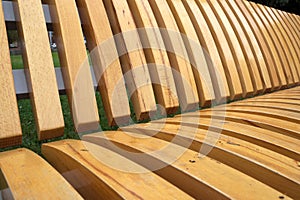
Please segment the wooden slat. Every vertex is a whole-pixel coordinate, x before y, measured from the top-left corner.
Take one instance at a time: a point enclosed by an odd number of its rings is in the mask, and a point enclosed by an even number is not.
[[[124,75],[126,72],[125,78],[126,84],[130,94],[134,109],[137,120],[141,120],[149,118],[149,113],[156,111],[156,104],[150,76],[142,46],[136,27],[133,17],[126,2],[126,1],[109,0],[105,0],[104,3],[112,29],[114,34],[118,34],[122,32],[128,35],[119,35],[117,39],[117,46]]]
[[[41,2],[38,0],[18,0],[15,4],[15,12],[19,21],[18,26],[18,30],[22,43],[22,47],[24,66],[27,70],[27,81],[30,88],[31,100],[36,122],[36,126],[39,140],[43,140],[63,135],[64,123],[57,85],[55,75],[54,68],[46,26]]]
[[[155,16],[157,22],[159,26],[162,30],[162,36],[166,47],[169,52],[168,54],[171,65],[174,69],[175,73],[174,76],[180,103],[181,109],[183,111],[193,110],[198,107],[199,103],[197,88],[190,60],[189,59],[188,54],[179,30],[173,15],[165,0],[149,0],[150,5]]]
[[[278,69],[277,64],[274,59],[274,52],[273,54],[274,48],[270,47],[271,43],[269,43],[270,39],[270,38],[266,31],[263,27],[264,27],[262,23],[258,17],[253,10],[249,11],[242,1],[235,1],[231,3],[232,6],[236,6],[232,8],[234,9],[238,6],[239,8],[250,25],[252,30],[255,34],[256,37],[258,41],[268,68],[270,77],[272,84],[275,89],[278,89],[284,85],[286,85],[286,80],[283,74],[279,74],[279,70]]]
[[[232,53],[227,40],[223,31],[218,21],[209,5],[207,1],[203,0],[199,1],[196,1],[209,27],[212,34],[217,45],[218,50],[220,54],[225,72],[229,85],[231,97],[231,100],[236,99],[238,99],[245,95],[245,94],[242,88],[243,80],[240,79]]]
[[[256,99],[252,101],[247,100],[240,103],[234,104],[237,105],[252,105],[260,107],[273,108],[277,110],[277,109],[281,110],[290,111],[298,113],[300,108],[299,105],[291,102],[280,102],[279,100],[275,101],[270,100],[269,102],[267,99],[262,100],[258,99]]]
[[[254,93],[254,89],[253,85],[248,68],[249,67],[246,61],[246,58],[240,43],[227,17],[220,6],[218,2],[214,1],[207,1],[210,6],[220,25],[224,33],[233,56],[234,61],[242,84],[243,92],[243,97],[248,97],[253,95]]]
[[[299,29],[299,25],[300,27],[298,20],[296,19],[300,17],[298,16],[297,18],[296,15],[286,12],[284,12],[289,19],[294,23],[294,26],[297,31],[298,37],[300,37]]]
[[[50,11],[52,19],[56,22],[53,24],[55,33],[55,39],[58,46],[58,51],[68,98],[75,127],[77,132],[82,132],[86,131],[97,130],[99,126],[99,117],[97,109],[97,105],[95,97],[88,59],[82,33],[80,21],[75,2],[66,0],[49,0],[45,1],[50,5]]]
[[[82,141],[66,140],[42,145],[42,153],[51,164],[64,175],[67,180],[73,185],[85,199],[155,199],[163,197],[185,199],[192,199],[189,196],[165,180],[156,175],[152,172],[133,162],[120,155],[100,146]],[[122,170],[118,170],[118,166],[123,166]]]
[[[142,153],[143,159],[131,156],[131,159],[151,169],[151,164],[158,162],[164,164],[170,163],[166,167],[156,171],[160,175],[170,181],[174,181],[175,176],[178,183],[179,182],[183,185],[177,186],[182,189],[188,186],[190,190],[197,185],[197,188],[193,197],[197,199],[216,198],[222,198],[221,194],[223,193],[223,198],[241,198],[243,196],[248,194],[252,196],[262,192],[264,197],[268,196],[279,195],[280,193],[264,184],[241,172],[221,163],[207,157],[198,158],[198,153],[171,143],[151,137],[152,138],[139,138],[133,134],[129,135],[122,132],[112,132],[114,133],[100,134],[92,134],[83,138],[94,143],[108,148],[112,148],[117,145],[126,151],[132,151],[138,153]],[[297,187],[293,186],[293,189],[287,187],[284,189],[274,185],[272,186],[285,192],[287,189],[291,189],[289,195],[297,197]],[[206,190],[206,195],[203,191],[203,184],[209,186]],[[108,138],[112,145],[107,145],[107,142],[104,137]],[[177,161],[169,163],[174,156]],[[172,173],[165,173],[168,171],[172,171]],[[157,151],[160,153],[152,153]],[[185,186],[181,183],[185,182]],[[247,186],[251,183],[251,187]],[[207,194],[209,191],[212,194]]]
[[[46,162],[36,154],[28,150],[24,149],[18,149],[16,150],[0,153],[0,168],[3,174],[9,188],[12,193],[14,199],[63,199],[83,199],[61,175],[55,170]]]
[[[223,102],[229,99],[230,93],[228,83],[226,79],[225,72],[221,60],[217,47],[209,28],[196,3],[194,0],[184,0],[183,2],[186,9],[193,24],[198,37],[203,48],[207,51],[206,58],[207,63],[210,71],[214,89],[216,99],[218,103]]]
[[[224,0],[223,0],[219,2],[219,3],[227,17],[229,21],[231,26],[235,33],[240,44],[248,66],[249,71],[251,75],[251,80],[253,84],[254,92],[255,94],[259,93],[263,93],[267,88],[268,90],[271,88],[271,84],[269,76],[264,61],[262,67],[265,67],[261,70],[259,67],[259,63],[256,55],[253,54],[254,50],[251,43],[252,43],[247,33],[243,28],[242,25],[236,17],[226,1]],[[254,42],[257,48],[258,46],[257,42],[255,43],[256,39],[255,40],[254,35],[252,35],[252,36],[255,41]],[[245,26],[249,26],[246,22]],[[253,32],[249,29],[250,32],[252,33]],[[264,80],[261,79],[263,78]]]
[[[265,17],[266,19],[269,23],[272,29],[276,35],[275,44],[279,52],[279,54],[281,57],[281,59],[283,62],[284,69],[287,71],[289,70],[290,75],[292,80],[294,84],[299,81],[299,78],[297,72],[295,68],[295,64],[293,61],[292,55],[291,55],[290,51],[291,45],[289,44],[287,44],[287,40],[286,37],[288,36],[283,36],[283,34],[281,30],[276,24],[274,20],[273,18],[272,20],[272,15],[268,12],[268,8],[265,6],[259,5],[258,3],[257,7],[262,13]],[[277,39],[277,43],[276,40],[276,38]]]
[[[1,109],[0,116],[0,148],[8,147],[9,146],[20,145],[22,142],[22,133],[20,121],[19,117],[18,108],[15,92],[13,79],[12,68],[10,58],[8,43],[6,30],[3,12],[2,8],[2,4],[0,2],[0,45],[1,49],[0,54],[0,67],[1,71],[0,76],[0,111]]]
[[[135,1],[128,1],[129,5],[135,21],[137,28],[140,28],[139,33],[144,50],[147,62],[149,65],[149,70],[151,78],[153,83],[153,87],[157,103],[161,105],[165,110],[167,114],[172,114],[178,110],[179,104],[178,95],[176,89],[175,81],[172,72],[172,70],[163,40],[153,13],[151,9],[150,4],[146,1],[137,0]]]
[[[300,39],[300,34],[298,29],[296,25],[294,20],[291,15],[290,16],[287,12],[281,11],[279,10],[280,13],[287,19],[290,24],[292,29],[294,30],[295,34],[295,35],[297,38]],[[299,40],[297,42],[299,46],[300,44]]]
[[[285,17],[282,18],[279,11],[277,9],[271,8],[270,11],[271,12],[275,15],[278,20],[278,23],[280,23],[284,30],[287,35],[286,37],[289,42],[290,40],[291,45],[290,46],[294,48],[291,51],[293,55],[294,61],[296,65],[296,69],[298,73],[298,76],[300,76],[300,46],[298,46],[296,41],[295,38],[294,33],[291,31],[289,22],[287,21]]]
[[[106,116],[108,120],[109,125],[121,124],[129,122],[130,114],[129,102],[128,99],[120,63],[118,59],[114,60],[119,57],[113,38],[113,36],[107,15],[102,1],[98,0],[94,1],[90,0],[79,0],[76,1],[79,8],[81,18],[83,22],[83,29],[86,37],[88,49],[89,49],[92,63],[98,85],[99,92],[100,92],[104,107]]]
[[[215,99],[215,95],[211,77],[209,71],[208,67],[203,50],[199,41],[195,30],[187,12],[181,0],[167,0],[168,4],[171,10],[176,21],[178,27],[181,33],[184,34],[183,40],[185,44],[192,66],[193,71],[197,87],[200,101],[200,106],[203,107],[210,106]]]

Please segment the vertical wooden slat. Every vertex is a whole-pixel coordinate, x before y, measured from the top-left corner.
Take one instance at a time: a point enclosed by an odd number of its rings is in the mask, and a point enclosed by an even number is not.
[[[37,0],[18,0],[15,4],[15,12],[18,20],[18,29],[20,37],[22,41],[22,46],[24,65],[26,69],[27,81],[30,88],[31,98],[37,127],[38,137],[40,140],[47,139],[63,135],[64,124],[61,106],[58,91],[54,68],[47,32],[41,1]]]
[[[82,31],[79,17],[76,5],[74,0],[48,0],[46,1],[50,6],[50,11],[53,22],[56,42],[58,45],[58,50],[67,94],[72,113],[74,124],[77,132],[89,131],[98,129],[99,123],[99,119],[97,107],[90,69]]]
[[[119,59],[113,60],[119,57],[116,47],[114,43],[112,31],[106,13],[102,0],[77,0],[79,10],[83,23],[83,27],[87,42],[88,50],[89,48],[92,63],[96,78],[98,82],[98,86],[102,99],[109,125],[128,123],[130,116],[130,111],[128,99],[120,63]]]
[[[208,25],[209,26],[217,46],[219,53],[220,53],[223,65],[229,86],[231,94],[231,100],[238,99],[242,97],[243,96],[243,92],[242,85],[243,80],[240,79],[232,53],[225,35],[218,21],[208,3],[206,0],[197,0],[198,7],[199,7]]]
[[[119,54],[123,54],[120,58],[123,70],[123,73],[126,73],[125,78],[126,84],[130,93],[132,94],[131,98],[133,103],[135,113],[138,120],[141,120],[149,118],[149,113],[156,111],[156,104],[153,89],[151,84],[151,80],[148,68],[142,46],[136,27],[135,23],[127,3],[123,0],[124,1],[112,0],[103,0],[109,18],[112,29],[114,34],[119,34],[119,36],[117,39],[117,46]],[[122,33],[123,31],[124,35],[120,35]]]
[[[191,62],[195,80],[197,85],[198,93],[200,101],[200,106],[202,107],[211,105],[211,102],[214,102],[215,98],[214,90],[213,88],[212,79],[210,75],[209,68],[207,64],[203,50],[198,39],[197,34],[181,0],[167,0],[167,1],[179,28],[180,32],[185,35],[183,38],[187,51],[189,57]]]
[[[282,76],[281,80],[285,79],[286,80],[286,84],[282,84],[288,86],[292,85],[293,82],[290,70],[287,66],[287,65],[284,53],[283,53],[281,48],[279,44],[278,46],[275,44],[278,44],[278,40],[276,35],[265,17],[262,12],[258,9],[257,4],[249,2],[243,1],[250,11],[257,16],[256,21],[260,20],[262,24],[262,29],[265,29],[266,33],[270,37],[266,37],[267,39],[267,43],[270,44],[272,51],[274,54],[274,59],[277,65],[277,68]]]
[[[247,35],[247,33],[243,30],[242,26],[225,0],[220,0],[220,5],[228,19],[232,28],[234,31],[241,46],[243,54],[244,54],[246,62],[248,66],[249,71],[251,75],[251,79],[253,84],[255,94],[259,93],[263,93],[266,89],[266,85],[263,84],[262,78],[264,79],[270,89],[271,83],[265,67],[265,71],[266,75],[262,73],[263,72],[259,70],[259,64],[256,58],[256,56],[253,48],[251,48],[251,41]]]
[[[8,42],[6,32],[5,21],[2,7],[2,3],[0,3],[0,46],[1,50],[0,53],[0,71],[1,69],[0,76],[0,148],[8,147],[9,146],[20,145],[22,142],[22,133],[17,104],[13,79],[12,68],[10,59],[10,55],[8,46]]]
[[[256,6],[264,16],[267,22],[269,23],[271,31],[275,31],[274,32],[276,35],[276,39],[274,39],[275,44],[277,48],[283,64],[285,70],[288,75],[289,73],[291,85],[293,85],[299,78],[295,70],[295,66],[293,62],[293,60],[289,51],[290,46],[287,46],[286,41],[286,40],[282,35],[282,34],[278,28],[274,23],[275,23],[267,11],[267,7],[266,7],[259,4],[255,5]]]
[[[150,6],[148,2],[143,0],[132,0],[127,2],[129,5],[139,32],[140,37],[144,50],[147,62],[149,65],[149,70],[151,78],[153,83],[153,87],[157,103],[164,107],[167,114],[175,113],[178,109],[179,103],[174,77],[173,77],[171,65],[169,61],[165,46],[153,13]]]
[[[165,43],[166,48],[170,51],[168,54],[171,65],[175,70],[179,74],[174,74],[181,110],[185,111],[197,108],[199,103],[199,100],[197,92],[197,88],[192,69],[191,63],[190,63],[186,49],[175,20],[169,7],[165,0],[149,0],[152,10],[155,16],[157,22],[160,28],[165,29],[162,33],[162,36]]]
[[[266,59],[271,63],[267,66],[272,70],[270,74],[271,78],[271,81],[273,78],[273,82],[277,82],[274,78],[276,78],[275,74],[275,70],[278,76],[279,83],[279,87],[286,86],[286,79],[282,69],[281,63],[278,57],[277,50],[276,52],[275,48],[267,31],[260,19],[256,14],[255,12],[249,4],[245,4],[248,2],[240,1],[237,0],[235,1],[243,13],[246,18],[247,18],[249,23],[251,23],[252,28],[254,32],[255,32],[257,36],[262,36],[259,38],[260,44],[264,45],[261,47],[264,53],[265,51],[266,55]]]
[[[243,97],[248,97],[253,95],[254,91],[253,85],[248,68],[245,55],[243,53],[242,47],[239,42],[237,37],[228,19],[222,9],[216,1],[211,1],[209,0],[207,1],[216,17],[224,33],[232,53],[239,76],[242,83],[243,93]]]
[[[186,9],[192,22],[196,32],[201,44],[206,52],[206,60],[210,70],[211,76],[213,83],[215,94],[217,102],[221,102],[225,101],[229,99],[230,93],[228,83],[226,79],[225,73],[217,47],[207,24],[195,1],[193,0],[184,0],[183,2]]]

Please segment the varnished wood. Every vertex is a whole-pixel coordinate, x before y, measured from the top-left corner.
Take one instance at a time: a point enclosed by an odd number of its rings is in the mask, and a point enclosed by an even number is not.
[[[17,0],[15,3],[15,12],[19,20],[18,25],[18,31],[22,44],[23,60],[24,66],[27,70],[27,80],[30,90],[33,111],[35,118],[37,131],[39,140],[43,140],[64,135],[63,134],[64,128],[64,122],[58,91],[54,70],[54,68],[50,46],[48,39],[47,31],[41,2],[38,0]]]
[[[290,23],[291,27],[295,33],[295,37],[299,38],[298,39],[300,38],[300,34],[294,20],[293,19],[287,12],[281,11],[279,9],[279,11],[284,17],[285,18],[286,18],[289,23]],[[298,45],[300,45],[299,40],[297,41]]]
[[[116,39],[118,51],[121,57],[120,58],[122,68],[125,75],[125,79],[129,94],[132,101],[136,117],[139,120],[141,120],[149,118],[149,113],[156,111],[156,104],[150,76],[145,56],[143,51],[142,46],[136,27],[133,17],[126,1],[109,0],[105,0],[104,3],[112,29],[114,34],[119,34]],[[122,31],[126,35],[119,35]],[[130,34],[127,37],[126,34]]]
[[[197,34],[195,30],[187,12],[181,0],[167,0],[168,4],[170,8],[177,23],[179,29],[182,34],[184,34],[183,39],[191,62],[194,75],[198,91],[200,102],[200,107],[205,107],[211,105],[211,102],[215,102],[215,95],[211,77],[202,47],[198,39]]]
[[[114,60],[119,57],[113,38],[112,32],[106,12],[102,0],[76,0],[80,13],[80,17],[83,22],[83,28],[87,42],[88,50],[89,48],[92,63],[98,85],[98,87],[103,103],[106,115],[109,125],[128,123],[129,122],[130,112],[129,103],[126,90],[120,63],[118,59]]]
[[[174,76],[180,103],[181,110],[186,111],[190,110],[195,109],[199,106],[199,99],[197,90],[197,86],[195,80],[190,60],[189,59],[187,51],[174,17],[166,1],[164,0],[149,0],[150,5],[155,16],[157,22],[159,26],[162,30],[162,35],[165,45],[169,52],[168,54],[171,65],[174,69]]]
[[[210,72],[214,89],[216,99],[218,103],[226,101],[230,97],[230,93],[228,83],[225,75],[225,71],[223,67],[219,53],[215,42],[208,26],[203,16],[194,0],[183,0],[183,3],[187,12],[188,12],[190,18],[193,24],[201,45],[202,45],[204,49],[208,53],[204,56],[206,56],[206,60],[209,67]]]
[[[85,136],[85,139],[96,144],[110,148],[115,145],[106,145],[107,143],[104,139],[105,136],[114,144],[127,151],[131,151],[144,154],[144,159],[140,159],[132,157],[134,161],[142,164],[151,169],[151,163],[156,162],[168,163],[170,157],[176,156],[176,161],[171,163],[166,167],[156,171],[157,173],[162,172],[160,175],[170,181],[175,181],[173,177],[182,182],[183,180],[187,181],[186,183],[190,188],[198,186],[197,192],[195,198],[207,198],[201,194],[203,182],[213,188],[215,194],[211,193],[211,197],[217,198],[217,190],[223,191],[223,194],[231,198],[240,198],[241,192],[237,192],[236,187],[240,191],[244,194],[248,194],[250,188],[242,184],[246,182],[251,182],[251,190],[258,191],[264,190],[266,195],[274,195],[271,189],[265,185],[255,181],[256,180],[232,168],[218,162],[218,170],[215,170],[217,161],[206,157],[199,158],[198,153],[168,142],[151,137],[149,138],[138,138],[132,133],[130,137],[122,132],[113,132],[111,133],[107,133],[103,138],[103,134],[93,134],[89,136]],[[221,173],[231,174],[231,179],[226,178],[229,176],[221,176]],[[293,195],[292,193],[288,194],[294,196],[297,189],[294,184]],[[158,151],[161,153],[154,154],[150,152]],[[151,162],[145,162],[146,158],[150,159]],[[173,172],[171,173],[166,173],[166,170]],[[239,178],[237,182],[232,179]],[[183,185],[178,187],[183,189]],[[217,176],[219,179],[212,178]],[[260,188],[259,190],[255,189],[256,187]],[[219,183],[227,183],[228,184],[221,184]],[[193,178],[195,181],[191,182]],[[282,192],[284,190],[281,186]],[[228,187],[229,184],[232,187]],[[255,193],[251,193],[252,196]]]
[[[75,2],[66,0],[47,0],[47,3],[51,5],[50,10],[51,15],[55,22],[53,25],[54,27],[56,41],[58,45],[58,51],[68,98],[75,127],[77,132],[82,132],[94,130],[97,130],[99,126],[99,118],[95,96],[86,49],[84,43],[82,30],[80,25],[80,21]]]
[[[253,95],[254,93],[254,84],[251,79],[250,73],[248,67],[249,67],[246,61],[246,56],[243,52],[243,50],[235,32],[230,23],[226,15],[223,11],[221,7],[218,2],[214,1],[208,1],[210,0],[206,1],[208,2],[221,27],[224,33],[227,40],[234,59],[235,63],[240,79],[242,83],[243,93],[243,97],[248,97]]]
[[[178,95],[176,89],[175,81],[172,72],[171,64],[170,64],[166,49],[154,15],[151,9],[150,5],[147,1],[139,0],[134,1],[128,1],[129,5],[135,21],[137,28],[139,28],[139,33],[144,50],[147,62],[149,65],[149,70],[151,78],[153,83],[153,87],[157,103],[161,105],[165,110],[167,114],[174,114],[178,110],[179,104]]]
[[[189,196],[152,172],[118,154],[107,149],[84,141],[66,140],[43,145],[42,150],[43,154],[50,163],[55,166],[78,191],[85,199],[150,199],[164,197],[184,199],[192,199]],[[116,169],[118,165],[124,166],[123,171]]]
[[[0,4],[0,45],[1,49],[0,54],[0,67],[1,71],[0,76],[0,111],[1,109],[0,116],[0,148],[8,147],[9,146],[20,145],[22,142],[22,133],[20,121],[19,117],[18,108],[15,92],[12,72],[12,68],[11,64],[6,30],[3,12],[2,8],[2,4]]]
[[[12,193],[14,199],[63,199],[83,199],[61,175],[51,166],[44,160],[36,154],[28,150],[24,149],[18,149],[14,150],[0,153],[0,168],[6,180],[7,185]]]
[[[245,95],[242,88],[243,82],[244,81],[240,79],[238,72],[236,64],[235,64],[233,56],[227,40],[225,35],[218,21],[208,3],[206,0],[197,1],[197,4],[201,11],[208,25],[216,43],[219,53],[221,57],[227,80],[229,84],[230,92],[231,96],[231,100],[236,99],[238,99]]]
[[[254,55],[253,50],[254,50],[251,44],[252,42],[249,38],[248,34],[245,30],[244,31],[242,26],[243,26],[236,17],[226,1],[225,2],[224,0],[219,2],[219,3],[228,19],[233,30],[234,31],[241,46],[251,77],[252,85],[253,83],[254,94],[261,93],[262,93],[266,90],[268,90],[271,88],[271,84],[270,79],[268,73],[266,69],[265,62],[262,66],[262,71],[259,67],[259,63],[256,55]],[[254,41],[253,41],[257,46],[255,47],[258,47],[257,43],[255,43],[256,40],[252,34]],[[246,22],[245,26],[249,26]],[[250,31],[249,35],[250,34],[252,33],[251,29]],[[264,80],[261,79],[263,78]]]

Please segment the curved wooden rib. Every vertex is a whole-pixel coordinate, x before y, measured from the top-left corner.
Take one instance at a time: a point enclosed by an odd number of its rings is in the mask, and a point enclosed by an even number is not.
[[[1,3],[0,5],[0,45],[1,49],[0,54],[0,67],[1,71],[0,76],[0,111],[1,109],[0,116],[0,148],[3,148],[16,145],[20,145],[22,142],[22,133],[19,115],[18,110],[17,100],[15,95],[15,91],[12,70],[9,50],[6,30],[3,11]]]
[[[222,193],[231,198],[241,198],[242,193],[244,195],[251,191],[256,191],[252,193],[252,195],[257,192],[265,192],[266,195],[279,195],[272,192],[268,186],[256,181],[256,180],[228,166],[206,157],[199,158],[197,152],[189,150],[180,146],[161,140],[152,137],[148,138],[139,138],[140,135],[131,134],[130,136],[123,132],[112,132],[114,133],[100,134],[94,134],[85,136],[85,139],[89,141],[108,148],[112,148],[120,153],[125,150],[124,154],[129,156],[126,152],[131,151],[137,152],[143,154],[138,158],[131,155],[131,159],[151,169],[153,163],[158,162],[164,164],[168,164],[166,167],[156,171],[161,176],[170,181],[173,181],[167,171],[171,171],[173,177],[176,177],[177,181],[186,180],[189,187],[193,186],[198,188],[195,198],[207,198],[202,192],[203,184],[210,186],[216,194],[214,196],[210,196],[210,198],[216,198],[216,195]],[[296,195],[297,189],[293,185],[294,191],[288,194],[292,196]],[[175,162],[170,163],[171,158],[176,158]],[[111,145],[107,145],[107,137],[108,141],[114,143]],[[247,185],[251,183],[251,190]],[[224,172],[227,176],[221,176]],[[182,189],[183,186],[177,186]],[[234,179],[239,180],[237,183]],[[117,144],[118,148],[114,148]],[[218,179],[213,178],[218,176]],[[282,180],[276,179],[280,182]],[[282,188],[281,191],[286,190]],[[272,186],[276,187],[275,184]]]
[[[216,99],[218,103],[222,102],[226,102],[227,99],[229,99],[230,93],[224,70],[219,53],[215,42],[208,26],[203,16],[194,0],[183,0],[183,3],[187,12],[188,12],[190,20],[192,21],[194,27],[201,44],[207,52],[206,56],[206,60],[209,67],[210,72],[215,93]]]
[[[231,97],[230,95],[231,100],[237,99],[241,98],[245,94],[242,88],[243,82],[240,78],[238,73],[236,63],[235,65],[234,59],[227,40],[218,21],[208,3],[206,0],[197,0],[196,2],[202,13],[209,27],[217,46],[223,65],[228,84],[229,84],[230,92]]]
[[[87,42],[88,47],[96,79],[98,83],[98,89],[101,95],[105,112],[109,125],[129,123],[130,111],[128,99],[122,72],[119,60],[112,60],[119,57],[116,47],[114,43],[113,36],[103,3],[101,0],[78,0],[77,3],[81,19],[83,22],[83,28]]]
[[[299,101],[295,101],[298,103],[293,102],[293,100],[286,100],[282,101],[275,99],[257,99],[253,100],[250,100],[244,101],[238,104],[239,105],[251,105],[263,107],[269,108],[273,108],[283,110],[290,111],[298,113],[300,109],[300,103]]]
[[[0,153],[0,168],[6,180],[8,186],[11,191],[14,198],[17,199],[47,199],[51,197],[53,199],[82,199],[80,196],[63,177],[46,162],[34,153],[28,150],[24,149],[19,149]],[[0,190],[4,189],[0,185]]]
[[[178,27],[180,31],[183,35],[183,39],[191,62],[194,75],[197,86],[200,103],[200,107],[206,107],[211,105],[211,102],[214,102],[215,98],[215,95],[211,77],[209,71],[208,67],[203,50],[201,46],[194,28],[192,23],[186,10],[181,0],[167,0],[169,6],[177,23]]]
[[[23,45],[22,46],[22,50],[24,62],[24,66],[27,70],[27,82],[29,86],[31,95],[31,99],[38,137],[39,140],[43,140],[52,138],[62,136],[64,131],[64,121],[59,96],[58,90],[50,47],[44,15],[41,1],[37,0],[18,0],[15,3],[15,13],[20,21],[18,24],[18,32]]]
[[[184,199],[191,199],[189,196],[174,186],[145,168],[127,159],[122,156],[102,147],[84,141],[66,140],[42,145],[42,153],[46,158],[60,173],[64,174],[65,178],[72,184],[85,199],[154,199],[162,197],[166,197]],[[123,171],[115,168],[118,166],[123,166]],[[108,165],[112,162],[112,166]]]
[[[171,65],[174,69],[174,76],[180,103],[181,109],[185,111],[193,109],[199,107],[199,100],[198,95],[197,88],[191,64],[189,60],[188,54],[186,48],[175,20],[169,7],[165,0],[149,0],[149,2],[158,24],[161,29],[163,39],[166,47],[169,53],[169,57]]]
[[[140,27],[139,33],[144,50],[147,62],[149,65],[149,70],[157,103],[161,105],[166,110],[166,114],[174,114],[178,109],[179,105],[178,96],[174,79],[172,72],[171,65],[169,61],[165,46],[160,32],[153,13],[149,4],[148,1],[134,0],[132,1],[127,1],[136,24],[138,29]]]
[[[221,7],[218,2],[214,1],[207,1],[211,8],[218,21],[227,40],[233,56],[240,79],[242,83],[243,93],[243,97],[248,97],[253,95],[254,93],[254,82],[252,82],[250,74],[248,67],[249,67],[246,61],[246,56],[243,52],[244,47],[242,47],[235,32],[228,19],[226,15],[223,11]]]
[[[123,72],[125,74],[125,79],[129,95],[132,100],[135,113],[138,120],[149,119],[149,113],[156,111],[156,105],[155,98],[151,82],[149,71],[143,49],[136,27],[133,17],[126,1],[108,0],[103,1],[114,35],[120,34],[115,38]],[[124,33],[122,36],[122,32]]]

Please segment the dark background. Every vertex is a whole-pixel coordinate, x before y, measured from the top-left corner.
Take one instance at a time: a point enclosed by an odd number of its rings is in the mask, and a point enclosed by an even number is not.
[[[294,13],[300,15],[300,0],[251,0],[251,1],[265,5],[272,7],[289,12]]]

